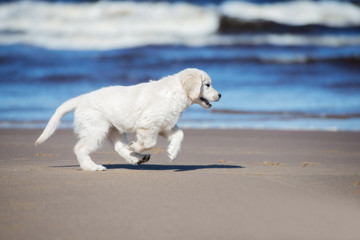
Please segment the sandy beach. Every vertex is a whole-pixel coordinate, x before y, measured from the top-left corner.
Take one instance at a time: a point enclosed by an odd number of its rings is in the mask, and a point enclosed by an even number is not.
[[[140,166],[131,166],[115,154],[108,143],[92,156],[96,163],[105,165],[109,170],[102,172],[85,172],[80,170],[72,150],[76,139],[70,130],[59,130],[44,144],[34,148],[34,142],[42,130],[22,130],[2,129],[0,133],[0,239],[55,239],[155,239],[159,240],[186,239],[293,239],[341,240],[360,239],[360,132],[323,132],[252,130],[185,130],[185,137],[181,154],[174,162],[169,162],[165,151],[166,143],[161,138],[156,149],[152,150],[152,158],[148,163]]]

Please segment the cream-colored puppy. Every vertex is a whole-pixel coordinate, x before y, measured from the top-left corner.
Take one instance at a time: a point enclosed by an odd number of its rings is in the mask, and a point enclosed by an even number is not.
[[[221,96],[211,85],[211,79],[205,72],[197,69],[186,69],[176,74],[157,81],[152,81],[132,86],[115,86],[104,88],[70,99],[57,108],[40,137],[36,141],[35,145],[42,143],[54,133],[62,117],[69,112],[74,111],[74,128],[79,140],[75,146],[74,150],[81,168],[85,170],[96,171],[106,170],[105,166],[94,164],[89,155],[99,148],[104,138],[108,136],[113,143],[116,152],[132,164],[140,164],[150,160],[150,154],[140,154],[146,150],[153,148],[156,144],[158,135],[165,137],[169,141],[168,150],[168,155],[171,160],[175,159],[179,153],[183,137],[183,132],[176,124],[184,111],[192,104],[196,103],[205,108],[211,108],[209,101],[218,101]],[[137,141],[128,144],[126,133],[135,132]]]

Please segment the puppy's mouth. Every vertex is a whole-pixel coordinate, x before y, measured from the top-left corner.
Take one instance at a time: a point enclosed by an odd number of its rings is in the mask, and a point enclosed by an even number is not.
[[[206,105],[207,106],[210,108],[212,106],[209,101],[205,98],[204,97],[200,97],[200,100],[204,102]]]

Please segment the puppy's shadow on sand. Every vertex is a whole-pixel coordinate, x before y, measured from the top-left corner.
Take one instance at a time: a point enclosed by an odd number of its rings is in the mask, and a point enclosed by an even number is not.
[[[108,170],[117,169],[139,170],[150,170],[154,171],[173,170],[174,172],[178,172],[191,171],[203,169],[239,169],[244,168],[244,167],[236,165],[214,164],[208,165],[173,165],[151,164],[136,165],[124,164],[106,164],[102,166],[105,166]],[[70,167],[79,167],[79,165],[66,165],[64,166],[52,166],[55,167],[63,168]]]
[[[242,166],[230,165],[222,165],[218,164],[206,165],[173,165],[151,164],[138,165],[120,164],[110,164],[108,165],[103,165],[108,169],[120,169],[141,170],[151,170],[156,171],[167,170],[174,170],[175,172],[190,171],[202,169],[230,169],[243,168]]]

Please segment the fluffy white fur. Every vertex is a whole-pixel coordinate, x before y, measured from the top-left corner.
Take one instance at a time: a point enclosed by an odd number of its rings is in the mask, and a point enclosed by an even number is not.
[[[167,151],[170,160],[175,159],[179,153],[183,137],[183,132],[176,124],[184,111],[192,104],[196,103],[206,108],[212,107],[209,101],[218,101],[221,96],[211,85],[211,79],[205,72],[197,69],[186,69],[176,74],[159,80],[126,87],[122,86],[115,86],[104,88],[70,99],[57,108],[40,137],[36,141],[35,145],[42,143],[54,133],[61,119],[66,113],[74,111],[74,128],[79,140],[75,146],[74,150],[81,168],[85,170],[96,171],[106,170],[105,166],[94,164],[89,155],[100,147],[104,138],[108,136],[113,143],[116,152],[131,164],[142,164],[150,159],[150,154],[142,154],[143,151],[153,148],[156,144],[158,135],[165,137],[169,142]],[[126,133],[135,132],[137,141],[128,144]]]

